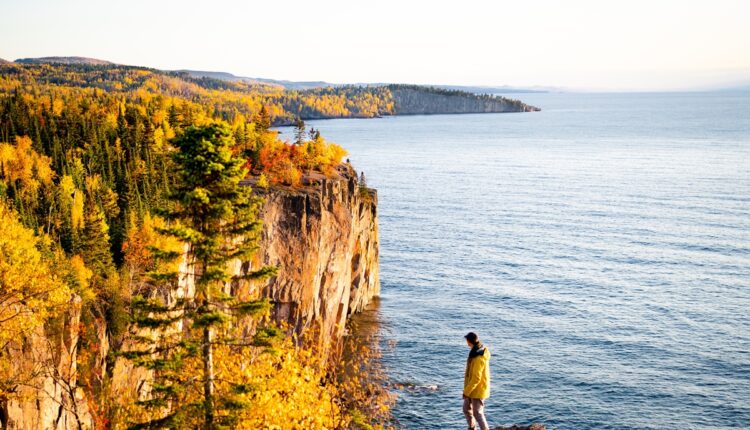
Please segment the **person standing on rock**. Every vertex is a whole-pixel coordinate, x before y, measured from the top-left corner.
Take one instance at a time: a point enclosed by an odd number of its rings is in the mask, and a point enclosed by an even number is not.
[[[490,354],[489,349],[481,343],[476,333],[470,332],[465,337],[468,345],[471,349],[467,361],[465,373],[463,396],[463,411],[469,426],[469,430],[476,430],[478,422],[480,430],[490,430],[484,414],[484,401],[489,397],[490,391],[490,370],[489,366]]]

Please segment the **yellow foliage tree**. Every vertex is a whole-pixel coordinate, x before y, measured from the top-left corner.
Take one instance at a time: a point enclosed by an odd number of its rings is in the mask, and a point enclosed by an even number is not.
[[[55,271],[48,258],[44,257],[38,247],[46,247],[45,239],[35,236],[33,231],[23,226],[15,213],[4,203],[0,203],[0,396],[7,396],[13,392],[19,378],[18,369],[9,362],[8,349],[12,344],[16,344],[31,332],[42,327],[45,321],[67,310],[67,305],[71,298],[71,290]]]
[[[36,152],[32,147],[32,142],[30,138],[17,136],[14,144],[6,143],[0,143],[0,179],[5,180],[5,187],[10,187],[14,189],[14,198],[21,201],[28,210],[34,210],[40,203],[40,192],[44,190],[49,193],[55,174],[50,164],[51,159]]]
[[[291,337],[272,343],[257,339],[263,338],[262,331],[260,336],[256,335],[254,345],[239,345],[217,344],[214,349],[216,379],[215,392],[217,397],[232,397],[232,404],[224,407],[232,411],[231,428],[239,430],[263,429],[272,430],[330,430],[347,428],[352,419],[340,408],[339,389],[334,381],[329,380],[326,365],[321,356],[314,349],[296,347]],[[198,361],[190,360],[188,365],[195,368],[187,374],[193,383],[186,384],[187,388],[178,392],[179,404],[199,404],[202,397],[198,375],[201,369]],[[129,421],[139,421],[150,418],[149,413],[132,401],[139,395],[131,392],[124,395],[121,403],[122,415]],[[202,423],[200,414],[192,414],[173,424],[176,429],[186,429],[199,428]],[[122,428],[121,423],[113,423],[112,428]],[[229,416],[219,415],[216,420],[225,419]]]
[[[160,217],[146,213],[140,223],[135,218],[135,214],[131,213],[129,223],[131,227],[128,230],[126,239],[123,245],[123,251],[125,255],[125,271],[129,279],[128,283],[131,287],[131,295],[141,294],[145,293],[141,289],[145,287],[148,272],[155,271],[173,272],[177,270],[181,260],[166,261],[163,259],[157,259],[152,252],[154,248],[168,251],[181,252],[185,245],[173,237],[159,233],[159,230],[167,227],[166,221]]]
[[[275,347],[275,353],[255,352],[240,354],[228,347],[217,348],[221,358],[217,360],[217,379],[221,381],[217,389],[238,391],[239,386],[247,389],[240,397],[243,406],[238,415],[237,429],[322,429],[331,429],[344,428],[349,419],[339,408],[337,385],[327,380],[325,363],[322,362],[319,354],[311,348],[296,348],[291,339],[287,338]]]

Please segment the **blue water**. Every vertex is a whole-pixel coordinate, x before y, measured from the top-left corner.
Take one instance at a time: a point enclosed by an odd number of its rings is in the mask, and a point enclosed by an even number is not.
[[[539,113],[400,117],[371,120],[341,120],[310,122],[328,138],[345,146],[355,167],[365,171],[369,184],[379,189],[382,300],[379,311],[384,341],[384,363],[391,380],[416,386],[400,391],[393,415],[408,429],[465,429],[461,408],[461,389],[467,348],[462,337],[469,330],[477,331],[492,351],[492,395],[486,406],[491,425],[543,422],[553,429],[583,429],[750,428],[750,93],[686,93],[682,94],[520,94],[521,99],[544,109]]]

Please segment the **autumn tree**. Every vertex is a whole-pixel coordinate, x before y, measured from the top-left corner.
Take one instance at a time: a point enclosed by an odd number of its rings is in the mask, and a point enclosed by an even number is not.
[[[140,336],[142,349],[130,351],[124,355],[154,372],[155,379],[148,399],[142,403],[155,411],[155,416],[134,426],[134,428],[169,428],[196,425],[207,430],[230,424],[237,417],[233,411],[240,407],[231,398],[238,391],[216,393],[214,349],[216,345],[230,345],[242,342],[232,336],[231,328],[243,316],[265,315],[270,306],[267,300],[242,300],[230,290],[246,281],[266,277],[275,273],[275,268],[263,267],[236,276],[229,272],[228,264],[233,261],[247,261],[256,250],[261,224],[257,217],[260,200],[252,195],[249,187],[238,185],[245,176],[244,161],[232,154],[233,139],[231,131],[225,123],[214,123],[206,126],[188,128],[172,142],[179,150],[174,156],[178,179],[170,198],[174,205],[173,209],[162,210],[160,214],[172,224],[160,230],[163,234],[179,239],[187,245],[187,272],[157,272],[150,274],[155,284],[166,282],[173,286],[182,278],[194,281],[194,294],[173,299],[167,294],[135,297],[133,301],[135,326],[160,334],[151,338]],[[158,258],[173,259],[180,256],[180,252],[151,248]],[[198,381],[202,387],[200,401],[192,401],[189,392]],[[194,422],[195,414],[199,410],[202,419]],[[273,330],[261,331],[266,334],[277,334]]]
[[[24,342],[31,334],[40,331],[48,320],[63,313],[72,296],[72,291],[56,270],[50,259],[41,252],[39,248],[49,248],[48,239],[35,236],[33,231],[23,226],[15,212],[11,210],[5,202],[0,202],[0,417],[5,416],[7,401],[17,394],[19,386],[30,386],[32,382],[44,369],[40,368],[41,363],[36,363],[28,359],[30,346]]]
[[[0,202],[0,351],[9,342],[20,339],[34,329],[41,326],[47,317],[55,312],[56,308],[69,301],[71,292],[69,288],[55,273],[49,262],[38,249],[41,239],[35,236],[33,231],[23,226],[16,215],[5,202]]]

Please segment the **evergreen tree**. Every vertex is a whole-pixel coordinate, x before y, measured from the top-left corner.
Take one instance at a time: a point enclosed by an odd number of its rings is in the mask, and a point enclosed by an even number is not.
[[[171,104],[168,110],[168,122],[171,127],[175,128],[181,126],[179,114],[175,105]]]
[[[102,213],[92,199],[89,199],[84,214],[83,230],[81,234],[81,240],[76,251],[82,255],[87,266],[93,269],[95,272],[106,276],[114,271],[114,265],[110,251],[109,234],[109,229]]]
[[[320,131],[316,129],[311,127],[309,131],[309,135],[311,140],[316,141],[318,141],[321,137]]]
[[[177,170],[177,182],[170,197],[174,208],[160,211],[172,226],[160,230],[163,234],[177,238],[187,245],[188,263],[187,273],[159,272],[150,274],[155,285],[165,282],[173,286],[180,276],[194,279],[195,295],[171,301],[163,293],[160,298],[157,290],[150,298],[136,297],[133,302],[135,325],[142,328],[154,329],[161,333],[159,340],[141,339],[143,348],[125,353],[138,364],[154,371],[155,378],[150,397],[143,405],[156,407],[158,416],[132,428],[169,428],[194,426],[209,429],[232,424],[233,408],[241,407],[229,393],[215,393],[213,352],[215,344],[238,344],[238,340],[231,337],[231,328],[243,316],[265,314],[270,306],[267,300],[241,300],[229,290],[246,280],[263,278],[275,274],[275,268],[265,267],[239,275],[230,275],[227,265],[234,260],[247,261],[256,250],[261,224],[257,217],[260,199],[251,195],[251,189],[238,184],[246,175],[243,160],[232,155],[234,141],[230,128],[224,123],[189,128],[172,142],[180,150],[173,155]],[[202,386],[202,401],[185,403],[184,390],[195,383],[194,376],[197,371]],[[155,256],[165,260],[180,257],[180,252],[152,249]],[[182,327],[181,332],[170,335],[178,321]],[[197,411],[202,411],[200,422],[194,421]],[[246,388],[237,387],[237,394]],[[166,408],[168,413],[159,413]]]
[[[298,118],[295,123],[295,133],[294,131],[295,139],[295,145],[302,145],[304,142],[306,133],[305,130],[305,125],[304,121]]]
[[[268,130],[271,126],[271,118],[269,113],[265,105],[262,105],[261,108],[254,121],[256,123],[260,130]]]

